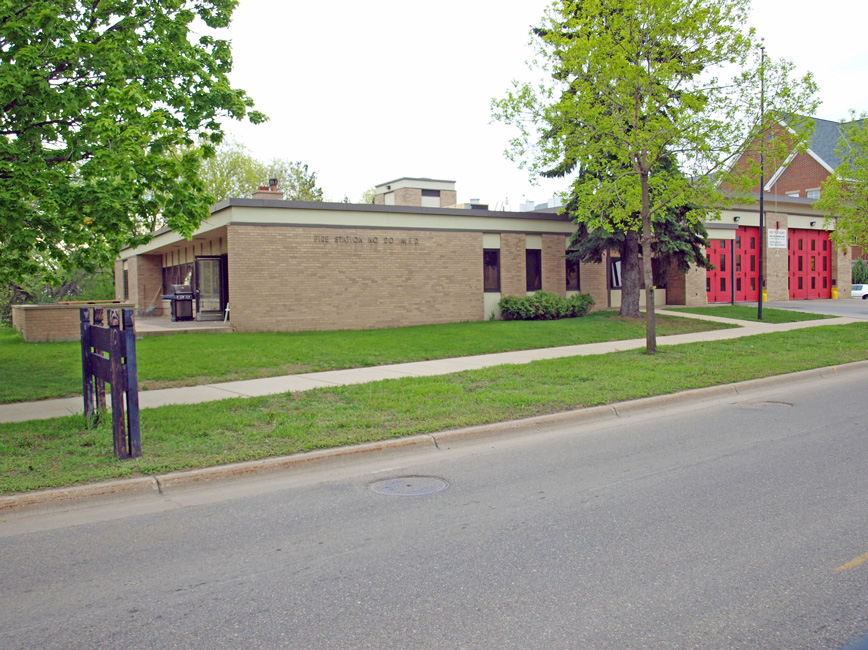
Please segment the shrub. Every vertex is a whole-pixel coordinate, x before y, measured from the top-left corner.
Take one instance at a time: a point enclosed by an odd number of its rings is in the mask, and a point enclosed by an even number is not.
[[[862,259],[858,259],[853,262],[852,267],[852,284],[868,284],[868,263]]]
[[[584,316],[595,303],[589,294],[577,294],[565,299],[553,293],[542,291],[538,291],[527,297],[505,296],[498,302],[504,320],[549,320]]]

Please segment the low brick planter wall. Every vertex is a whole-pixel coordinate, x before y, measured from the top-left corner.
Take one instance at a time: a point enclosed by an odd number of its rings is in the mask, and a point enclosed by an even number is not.
[[[80,340],[80,321],[79,308],[84,307],[100,307],[106,309],[134,308],[133,303],[117,301],[106,301],[102,302],[93,301],[56,304],[26,305],[12,305],[12,322],[13,326],[27,342],[67,341]]]

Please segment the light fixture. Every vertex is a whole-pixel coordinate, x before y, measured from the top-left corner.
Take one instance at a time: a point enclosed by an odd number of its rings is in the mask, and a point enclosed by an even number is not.
[[[811,221],[810,224],[811,228],[812,227],[816,226],[817,222],[815,221]]]
[[[740,216],[735,216],[733,221],[737,223],[740,222],[741,218]]]

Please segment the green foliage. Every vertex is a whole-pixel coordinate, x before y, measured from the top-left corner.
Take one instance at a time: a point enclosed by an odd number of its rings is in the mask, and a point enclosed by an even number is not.
[[[646,246],[654,240],[654,222],[665,209],[683,209],[687,222],[697,222],[707,215],[691,206],[712,206],[712,216],[732,198],[723,194],[720,183],[746,191],[756,184],[756,164],[734,165],[747,143],[754,141],[783,115],[811,113],[815,104],[809,100],[816,87],[809,75],[797,83],[789,80],[793,65],[786,62],[759,64],[759,47],[752,30],[745,31],[749,0],[558,0],[548,9],[541,27],[532,30],[538,49],[538,65],[552,81],[539,87],[517,83],[504,99],[493,101],[493,118],[519,127],[519,136],[512,141],[510,156],[530,165],[531,173],[586,171],[586,181],[573,188],[572,198],[589,229],[637,233]],[[648,291],[648,353],[655,352],[653,292]],[[728,65],[744,71],[727,84],[713,76]],[[759,119],[760,78],[766,79],[766,123]],[[645,287],[652,288],[651,256],[644,256]],[[682,170],[670,169],[660,163],[676,155]]]
[[[112,270],[99,268],[92,272],[80,269],[71,271],[59,270],[51,274],[26,275],[13,282],[0,285],[0,324],[7,325],[11,323],[11,305],[16,304],[39,304],[52,303],[64,300],[113,300],[115,296],[114,275]]]
[[[852,267],[852,284],[868,284],[868,263],[863,259],[858,259],[853,262]]]
[[[814,206],[830,214],[830,218],[835,218],[835,228],[831,236],[838,246],[843,249],[850,245],[860,245],[868,247],[868,114],[863,114],[857,119],[854,113],[850,122],[841,125],[842,136],[836,151],[842,162],[822,185],[820,198]]]
[[[167,225],[188,237],[208,214],[212,199],[199,175],[200,159],[210,156],[223,135],[221,117],[262,122],[266,116],[251,110],[252,101],[243,91],[231,88],[228,77],[232,64],[230,44],[211,35],[199,36],[191,30],[197,19],[210,29],[227,27],[238,0],[135,0],[44,2],[0,1],[0,269],[0,283],[53,269],[110,267],[122,246],[144,244],[158,226]],[[40,259],[54,262],[40,269]]]
[[[243,144],[232,141],[223,144],[217,148],[213,157],[203,162],[201,176],[208,190],[218,201],[231,198],[250,198],[259,187],[268,183],[269,179],[278,178],[278,189],[283,190],[285,200],[316,201],[323,201],[323,190],[316,185],[316,173],[309,172],[306,164],[276,158],[266,163],[256,159]]]
[[[565,318],[574,318],[584,316],[590,310],[594,303],[592,296],[585,294],[576,294],[565,299],[553,293],[540,290],[527,297],[505,296],[499,301],[499,305],[503,319],[508,321],[519,320],[555,320]]]

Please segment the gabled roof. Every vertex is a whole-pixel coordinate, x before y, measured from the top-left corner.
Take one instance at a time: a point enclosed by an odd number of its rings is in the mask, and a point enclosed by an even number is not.
[[[842,162],[836,151],[842,136],[841,126],[844,124],[861,123],[863,120],[856,120],[852,122],[844,122],[844,123],[814,118],[815,129],[808,148],[827,166],[833,170],[837,168]]]

